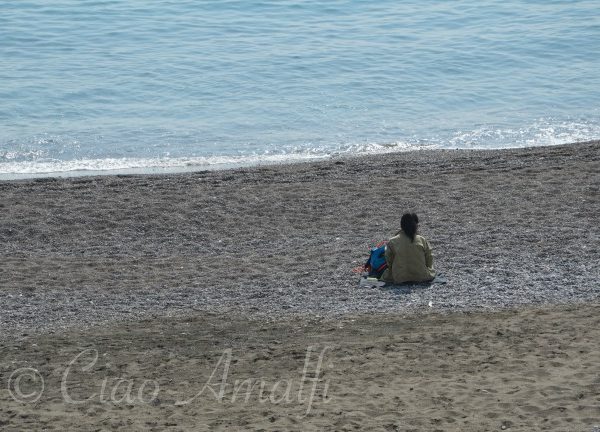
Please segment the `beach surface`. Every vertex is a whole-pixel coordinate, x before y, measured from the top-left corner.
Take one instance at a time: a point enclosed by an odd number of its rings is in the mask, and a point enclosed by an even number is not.
[[[140,430],[157,431],[344,431],[368,430],[385,431],[597,431],[600,426],[600,366],[598,362],[598,342],[600,338],[600,305],[527,308],[497,312],[403,315],[365,315],[340,317],[336,319],[299,318],[251,319],[231,314],[202,313],[190,318],[156,319],[124,323],[42,337],[32,337],[24,341],[0,342],[3,353],[0,363],[0,377],[11,384],[0,389],[0,427],[3,431],[42,430],[86,431]]]
[[[335,159],[319,162],[196,173],[55,178],[0,182],[0,428],[8,430],[231,430],[500,430],[592,430],[600,423],[598,309],[600,289],[600,141],[560,146],[507,150],[434,150]],[[361,288],[353,269],[363,264],[372,245],[395,234],[403,211],[419,213],[422,233],[433,246],[435,268],[446,276],[447,283],[406,289]],[[275,403],[285,387],[282,381],[271,394],[276,401],[260,402],[253,393],[246,404],[232,398],[232,387],[220,401],[208,390],[188,404],[180,398],[200,392],[221,358],[231,356],[232,381],[265,377],[266,387],[283,379],[300,386],[303,366],[308,350],[314,363],[323,348],[323,373],[309,414],[306,401]],[[38,401],[23,401],[14,390],[17,369],[34,368],[47,388]],[[118,379],[132,380],[136,394],[145,379],[149,382],[131,402],[118,400],[127,384],[113,385]],[[82,404],[68,403],[62,390],[64,374],[73,360],[72,375],[67,374],[66,394],[89,400]],[[36,374],[21,379],[24,396],[35,396]],[[160,389],[157,398],[149,398],[154,380]]]

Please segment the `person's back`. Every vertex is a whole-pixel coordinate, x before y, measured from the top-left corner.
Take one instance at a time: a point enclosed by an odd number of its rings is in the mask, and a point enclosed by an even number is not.
[[[391,238],[386,247],[385,255],[388,267],[382,276],[383,280],[393,283],[416,282],[421,282],[433,280],[436,274],[433,268],[433,261],[431,248],[427,240],[423,237],[417,234],[418,217],[414,214],[405,214],[402,218],[401,224],[402,230],[395,236]]]

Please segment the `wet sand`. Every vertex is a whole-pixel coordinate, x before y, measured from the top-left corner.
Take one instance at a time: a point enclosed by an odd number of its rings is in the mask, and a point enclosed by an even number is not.
[[[256,319],[205,313],[186,319],[158,319],[66,332],[48,337],[34,337],[18,342],[0,343],[3,353],[0,363],[1,381],[11,381],[10,390],[0,387],[0,428],[4,431],[41,430],[88,431],[134,430],[165,431],[348,431],[359,430],[408,431],[593,431],[600,423],[600,367],[598,360],[600,333],[600,305],[529,308],[492,313],[345,316],[335,319],[298,318]],[[44,380],[44,392],[40,395],[41,381],[26,377],[19,382],[21,393],[38,401],[15,401],[15,380],[27,372],[20,368],[35,368]]]
[[[232,430],[501,430],[590,430],[600,422],[597,318],[600,283],[600,199],[600,142],[551,147],[494,151],[425,151],[223,171],[163,175],[83,177],[0,182],[0,428],[8,430]],[[449,283],[408,290],[360,289],[353,268],[363,263],[371,245],[396,233],[402,211],[419,212],[422,232],[433,246],[435,267],[445,275]],[[332,402],[314,401],[310,416],[302,418],[307,402],[263,403],[251,394],[248,404],[230,400],[218,401],[209,396],[182,406],[180,398],[200,390],[224,351],[231,348],[232,381],[265,377],[266,388],[283,379],[290,380],[297,395],[306,349],[328,347],[323,359]],[[15,401],[10,392],[11,375],[23,366],[37,369],[48,389],[36,403]],[[113,400],[109,381],[101,392],[102,379],[132,379],[135,387],[150,379],[159,384],[158,400],[148,400],[149,385],[131,404]],[[70,360],[86,349],[96,349],[100,357],[86,375],[76,360],[67,390],[80,397],[96,396],[82,405],[66,403],[60,383]],[[20,383],[35,389],[36,381],[24,376]],[[276,401],[283,382],[272,393]],[[314,398],[323,394],[324,379]],[[117,400],[124,388],[114,390]]]

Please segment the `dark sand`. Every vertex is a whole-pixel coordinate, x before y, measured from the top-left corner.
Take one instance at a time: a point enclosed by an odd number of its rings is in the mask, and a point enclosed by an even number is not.
[[[496,151],[425,151],[333,160],[324,162],[159,176],[109,176],[0,182],[0,430],[415,430],[463,431],[510,430],[592,431],[600,422],[600,386],[598,306],[600,295],[600,142],[551,147]],[[447,276],[448,284],[405,291],[360,288],[352,269],[364,261],[371,245],[396,233],[401,213],[408,210],[420,213],[423,233],[432,243],[436,268]],[[247,403],[231,400],[231,387],[224,401],[204,395],[190,404],[177,404],[183,396],[200,391],[225,349],[232,349],[232,379],[262,379],[270,385],[286,378],[297,387],[307,347],[327,347],[325,376],[318,375],[321,395],[326,378],[330,378],[330,402],[319,399],[305,418],[306,402],[262,403],[254,392]],[[61,379],[71,359],[87,348],[98,350],[100,358],[91,370],[82,372],[82,362],[68,378],[68,390],[78,397],[92,397],[107,378],[106,402],[95,396],[83,405],[68,404],[61,392]],[[22,368],[35,368],[45,382],[46,390],[37,402],[14,400],[15,372]],[[124,387],[110,394],[120,378],[133,381],[136,393],[145,379],[157,381],[161,390],[156,401],[118,401]],[[36,380],[22,378],[23,392],[34,394]]]
[[[227,315],[205,313],[183,319],[158,319],[99,327],[83,331],[69,331],[49,337],[36,337],[20,342],[1,342],[0,377],[0,430],[5,431],[353,431],[455,431],[459,432],[510,431],[571,431],[596,432],[600,426],[600,365],[598,360],[600,333],[600,306],[550,307],[499,312],[414,315],[408,318],[396,315],[346,316],[335,319],[282,318],[269,322]],[[25,378],[18,384],[21,392],[37,402],[16,401],[15,380],[27,371],[20,368],[35,368],[44,380],[44,391],[40,395],[41,381]]]

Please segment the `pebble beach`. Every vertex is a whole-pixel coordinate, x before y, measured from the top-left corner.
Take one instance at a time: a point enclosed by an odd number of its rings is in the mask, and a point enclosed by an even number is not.
[[[32,430],[73,427],[72,419],[81,416],[89,430],[191,430],[226,430],[232,426],[246,430],[352,430],[371,427],[383,430],[497,430],[501,428],[563,430],[591,430],[600,420],[600,397],[597,382],[598,366],[584,353],[598,352],[597,337],[582,331],[596,329],[600,294],[600,197],[600,141],[566,145],[505,150],[431,150],[342,158],[315,162],[175,174],[99,176],[0,181],[0,339],[3,352],[0,375],[4,383],[15,365],[44,365],[48,378],[82,348],[101,345],[127,364],[129,354],[149,350],[162,359],[202,343],[212,346],[212,361],[226,346],[243,347],[248,373],[262,373],[252,356],[267,353],[262,361],[289,359],[290,350],[315,342],[332,344],[337,368],[337,409],[350,414],[340,419],[326,409],[299,423],[278,423],[293,415],[286,406],[245,408],[217,405],[209,413],[178,411],[171,399],[123,412],[118,404],[91,406],[73,411],[69,405],[56,404],[61,392],[50,393],[33,406],[16,402],[1,386],[0,426],[14,431],[26,424]],[[395,234],[403,211],[419,213],[422,233],[433,246],[435,269],[445,275],[448,283],[407,289],[360,288],[355,268],[365,262],[370,246]],[[385,389],[393,370],[375,380],[364,375],[365,368],[352,369],[350,358],[368,364],[371,371],[405,352],[400,338],[411,332],[438,348],[411,351],[412,377],[418,376],[417,358],[435,363],[446,352],[463,354],[430,373],[459,387],[435,387],[433,378],[422,376],[430,390],[419,397],[441,397],[434,411],[419,417],[419,405],[408,404],[401,384]],[[503,357],[493,368],[512,364],[514,385],[540,365],[513,361],[526,347],[546,358],[549,344],[554,346],[555,366],[565,373],[541,375],[533,395],[519,387],[521,400],[533,397],[528,418],[507,395],[506,368],[487,383],[481,367],[486,357]],[[360,392],[349,375],[384,389],[366,391],[383,395],[385,410],[359,404]],[[436,334],[439,327],[483,341],[471,358],[462,340]],[[178,378],[187,382],[196,355],[187,351],[178,360]],[[144,368],[115,370],[128,376],[160,376],[159,369],[146,364]],[[481,373],[477,384],[459,383],[470,371],[461,358]],[[281,366],[281,374],[297,372],[302,356],[295,363]],[[581,411],[563,401],[580,394]],[[552,385],[559,401],[547,402]],[[147,345],[158,338],[166,338],[160,347]],[[492,394],[505,394],[493,408]],[[219,422],[228,411],[234,423]],[[485,339],[487,334],[498,336],[497,345]],[[453,390],[462,397],[451,399]]]
[[[0,276],[0,324],[5,335],[161,315],[195,314],[204,311],[228,311],[256,315],[307,314],[330,317],[351,313],[414,313],[429,308],[430,301],[436,311],[492,310],[530,304],[594,302],[600,293],[600,267],[599,230],[600,142],[590,142],[563,146],[508,150],[420,151],[276,166],[171,175],[75,177],[0,182]],[[398,231],[400,216],[404,211],[416,211],[422,219],[421,231],[434,248],[434,265],[448,280],[447,284],[412,290],[358,289],[358,275],[351,270],[364,263],[372,246]]]

